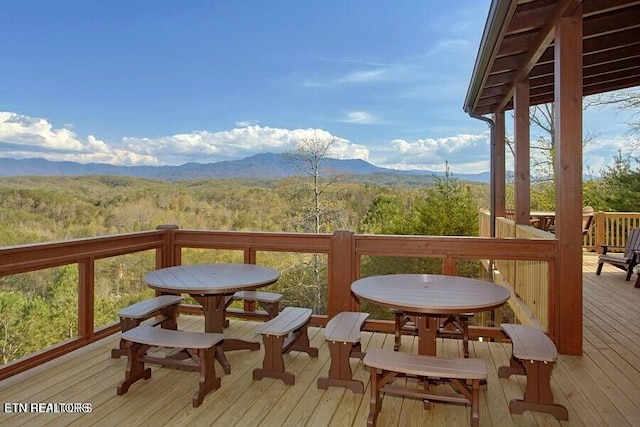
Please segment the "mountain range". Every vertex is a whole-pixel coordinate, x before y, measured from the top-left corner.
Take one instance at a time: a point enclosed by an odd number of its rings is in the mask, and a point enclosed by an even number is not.
[[[291,155],[268,153],[262,153],[238,160],[209,163],[199,163],[191,162],[176,166],[117,166],[106,164],[92,163],[86,164],[66,161],[56,162],[38,158],[22,159],[0,158],[0,177],[19,176],[64,176],[109,175],[138,177],[171,181],[182,181],[212,178],[242,178],[275,179],[301,175],[300,164]],[[443,172],[435,172],[427,170],[398,170],[378,167],[359,159],[338,159],[324,158],[321,162],[321,174],[326,175],[387,175],[423,177],[443,176]],[[490,172],[483,172],[478,174],[452,174],[456,178],[467,181],[490,182]]]

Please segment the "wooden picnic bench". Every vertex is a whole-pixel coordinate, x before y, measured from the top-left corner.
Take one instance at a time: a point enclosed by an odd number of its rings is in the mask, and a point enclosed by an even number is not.
[[[306,308],[292,307],[287,307],[274,318],[257,327],[257,332],[263,335],[264,351],[263,367],[254,369],[253,374],[253,380],[260,380],[265,377],[280,379],[286,384],[295,384],[295,374],[285,371],[283,354],[288,353],[293,350],[305,352],[312,357],[318,357],[318,349],[310,346],[307,328],[311,318],[312,311]]]
[[[184,299],[178,295],[162,295],[139,302],[124,308],[118,312],[120,323],[121,331],[125,332],[140,325],[143,321],[154,318],[149,324],[154,326],[161,325],[162,328],[167,329],[176,330],[179,305]],[[121,339],[119,348],[111,350],[111,358],[118,358],[127,352]]]
[[[192,400],[193,407],[198,407],[208,392],[219,388],[221,384],[220,378],[216,376],[214,360],[216,347],[224,338],[221,333],[188,332],[158,328],[142,325],[124,332],[122,336],[128,356],[125,379],[118,384],[117,389],[118,396],[126,393],[132,384],[141,379],[147,379],[151,377],[151,368],[145,368],[145,362],[158,364],[180,368],[195,369],[200,372],[199,383],[199,388],[194,394]],[[182,348],[192,357],[181,360],[147,355],[147,351],[152,347]]]
[[[283,296],[282,294],[276,293],[250,290],[252,291],[239,291],[230,296],[226,297],[225,314],[231,314],[237,317],[259,320],[269,320],[277,316],[279,312],[279,303]],[[243,301],[243,308],[228,307],[235,301]],[[225,327],[228,326],[228,320],[225,319]]]
[[[363,364],[370,367],[371,377],[371,391],[370,410],[367,422],[367,426],[375,426],[382,404],[382,398],[381,393],[388,393],[423,399],[425,403],[425,409],[428,409],[430,400],[446,402],[471,404],[471,426],[479,427],[479,399],[480,381],[487,379],[487,370],[485,362],[480,359],[459,358],[447,359],[434,356],[416,355],[397,352],[385,349],[369,349],[363,360]],[[447,379],[459,395],[455,396],[438,394],[427,389],[423,390],[390,385],[391,381],[400,374],[435,379]],[[424,386],[428,387],[427,381]]]
[[[329,320],[325,329],[325,337],[329,344],[331,359],[328,377],[320,377],[317,381],[317,387],[321,389],[326,389],[331,386],[345,387],[350,389],[355,393],[364,393],[364,386],[362,381],[353,379],[350,363],[350,358],[355,357],[361,359],[365,356],[361,349],[360,339],[362,326],[369,316],[369,313],[355,312],[341,312]]]
[[[509,366],[503,366],[498,369],[498,377],[507,378],[512,375],[526,375],[527,379],[524,398],[511,400],[509,406],[511,413],[521,414],[525,411],[533,411],[549,413],[559,420],[568,420],[568,411],[563,405],[554,404],[550,381],[551,373],[558,355],[557,350],[552,340],[541,330],[533,326],[514,324],[501,324],[501,330],[512,340],[512,355]]]

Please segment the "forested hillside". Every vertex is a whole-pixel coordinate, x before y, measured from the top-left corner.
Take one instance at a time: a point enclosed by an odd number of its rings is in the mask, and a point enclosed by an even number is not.
[[[176,224],[184,229],[290,232],[332,232],[339,229],[370,233],[399,234],[473,235],[477,233],[477,208],[487,206],[487,185],[467,184],[449,176],[432,180],[429,185],[385,185],[333,179],[315,187],[303,177],[261,181],[257,180],[223,179],[171,182],[126,177],[92,176],[88,177],[17,177],[0,179],[0,246],[7,246],[148,230],[162,224]],[[0,362],[5,363],[77,335],[77,267],[71,265],[63,267],[0,278]],[[154,253],[141,253],[96,261],[95,324],[99,326],[115,321],[118,309],[153,293],[142,281],[143,276],[154,268]],[[326,313],[326,256],[307,254],[262,254],[259,261],[282,271],[282,277],[272,288],[285,295],[285,305],[309,306],[317,313]],[[435,260],[397,259],[376,259],[369,257],[361,267],[366,274],[405,271],[441,273],[441,263]],[[187,250],[183,257],[183,262],[242,262],[241,255],[232,251],[215,251]],[[465,274],[478,275],[477,266],[470,265]]]
[[[247,231],[302,231],[301,214],[306,208],[312,193],[304,179],[294,178],[279,180],[220,179],[196,181],[169,182],[125,177],[93,176],[89,177],[25,177],[0,179],[0,246],[129,232],[152,229],[161,224],[178,224],[181,228]],[[324,231],[330,232],[337,228],[355,230],[377,195],[387,193],[408,199],[417,198],[433,185],[418,186],[412,181],[405,185],[391,181],[390,185],[341,181],[328,187],[322,196],[325,218]],[[476,204],[486,207],[488,199],[488,185],[474,183],[469,184]]]

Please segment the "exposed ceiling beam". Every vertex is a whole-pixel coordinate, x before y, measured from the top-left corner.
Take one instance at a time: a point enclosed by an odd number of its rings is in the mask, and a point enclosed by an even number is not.
[[[525,79],[554,38],[554,31],[557,21],[568,12],[571,13],[582,3],[582,0],[562,0],[557,2],[555,6],[544,25],[540,29],[536,35],[535,40],[529,48],[525,57],[517,71],[514,73],[513,78],[506,89],[503,100],[498,105],[498,110],[504,109],[512,97],[515,84]]]

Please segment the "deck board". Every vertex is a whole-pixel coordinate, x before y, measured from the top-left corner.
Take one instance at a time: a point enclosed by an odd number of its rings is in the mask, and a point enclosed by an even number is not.
[[[0,412],[0,426],[47,425],[110,426],[114,425],[229,426],[321,426],[341,427],[365,425],[369,410],[369,373],[358,359],[351,360],[354,377],[367,384],[363,396],[341,388],[317,389],[315,381],[329,370],[329,350],[320,328],[311,327],[309,332],[312,345],[319,348],[319,358],[296,352],[285,355],[286,369],[296,373],[296,385],[288,386],[275,379],[252,380],[252,370],[261,365],[263,351],[238,351],[227,353],[233,372],[227,376],[217,364],[216,371],[222,379],[222,388],[208,394],[199,408],[191,407],[191,397],[197,387],[198,373],[150,365],[153,371],[151,379],[135,383],[124,396],[116,396],[116,386],[124,376],[126,358],[110,359],[110,349],[117,346],[118,336],[113,336],[33,369],[0,382],[0,401],[5,403],[54,402],[90,402],[93,409],[89,414],[58,413],[50,414]],[[509,414],[508,401],[521,397],[525,386],[525,377],[497,378],[497,367],[508,364],[511,347],[500,343],[470,342],[471,356],[486,360],[488,369],[488,388],[481,392],[480,416],[482,426],[633,426],[640,424],[640,378],[640,294],[640,290],[633,287],[635,277],[628,283],[623,271],[605,265],[601,276],[595,276],[597,256],[585,253],[583,269],[584,297],[584,353],[582,357],[561,355],[553,372],[551,385],[556,402],[565,405],[569,411],[570,422],[559,422],[549,415],[529,412],[519,415]],[[378,426],[466,426],[469,422],[469,410],[466,406],[436,403],[426,412],[420,400],[388,395],[384,398]],[[260,341],[260,336],[255,333],[256,322],[233,320],[224,334]],[[362,348],[393,348],[393,334],[362,332]],[[459,341],[439,339],[438,355],[454,358],[462,355]],[[179,322],[181,330],[202,330],[202,318],[181,315]],[[417,337],[403,336],[401,352],[417,353]],[[449,386],[437,385],[445,391]]]

